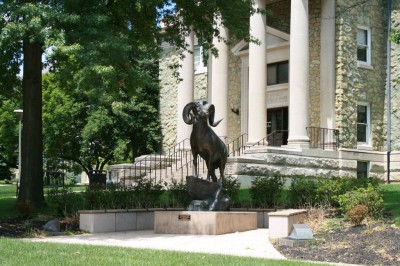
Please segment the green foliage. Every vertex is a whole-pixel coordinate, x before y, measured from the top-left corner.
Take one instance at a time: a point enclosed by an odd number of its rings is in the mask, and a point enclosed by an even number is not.
[[[289,197],[289,201],[292,206],[299,207],[308,205],[313,207],[316,203],[317,193],[317,182],[313,179],[307,178],[303,176],[297,176],[293,178],[290,187]]]
[[[369,185],[376,187],[379,185],[378,179],[372,178],[365,178],[335,177],[330,179],[321,177],[317,178],[309,178],[302,176],[295,176],[291,184],[289,192],[289,201],[291,205],[295,207],[304,206],[326,206],[339,207],[339,196],[348,192],[362,187],[365,188]]]
[[[284,182],[283,178],[278,176],[269,177],[265,176],[261,177],[257,177],[252,181],[252,185],[250,189],[251,198],[254,205],[262,208],[275,207],[278,205],[278,201],[283,188]]]
[[[178,182],[176,179],[172,179],[170,183],[168,185],[168,190],[170,197],[170,199],[169,199],[171,207],[175,207],[186,208],[190,203],[191,199],[188,193],[187,188],[186,182],[182,179]]]
[[[345,214],[352,209],[359,205],[363,205],[367,206],[368,210],[368,214],[370,217],[379,218],[382,216],[382,207],[383,199],[382,194],[379,188],[369,184],[366,188],[362,187],[356,189],[345,193],[339,196],[339,200],[340,208]]]
[[[400,30],[398,29],[394,29],[393,28],[392,33],[390,37],[390,40],[398,44],[400,44]]]
[[[56,188],[58,187],[47,190],[47,203],[50,210],[58,216],[62,217],[75,216],[78,212],[84,208],[84,198],[82,193],[75,193],[70,187]]]
[[[228,196],[230,197],[232,201],[232,205],[239,204],[239,197],[240,183],[237,179],[230,176],[226,176],[223,183],[222,188],[223,194]]]
[[[326,206],[327,205],[334,207],[339,207],[339,196],[348,192],[356,189],[362,187],[366,188],[369,184],[375,187],[379,186],[379,180],[376,178],[364,178],[336,177],[331,178],[333,179],[321,178],[317,178],[317,189],[316,202],[317,204]]]
[[[0,95],[0,180],[10,180],[12,176],[10,168],[17,168],[18,144],[18,120],[16,116],[13,111],[19,108],[17,100],[13,97],[8,99]]]
[[[138,208],[142,208],[159,207],[160,205],[160,196],[162,195],[163,191],[163,186],[159,183],[154,183],[154,181],[149,178],[139,178],[133,188],[135,195],[134,200],[135,198],[135,203]]]
[[[60,216],[75,216],[78,210],[89,209],[87,210],[111,209],[147,208],[158,207],[161,205],[160,199],[164,191],[160,184],[156,184],[151,180],[147,178],[142,178],[137,181],[135,185],[130,187],[115,185],[107,186],[107,187],[95,185],[88,186],[86,190],[80,193],[73,192],[70,188],[66,187],[61,189],[52,189],[48,191],[47,196],[48,205]]]

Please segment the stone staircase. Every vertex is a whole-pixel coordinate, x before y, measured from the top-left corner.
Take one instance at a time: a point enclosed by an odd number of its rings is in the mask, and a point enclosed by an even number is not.
[[[138,178],[145,177],[149,178],[155,182],[168,183],[173,179],[178,181],[182,180],[186,180],[186,176],[195,174],[191,149],[184,148],[188,146],[189,140],[187,139],[179,143],[163,154],[158,154],[144,155],[136,158],[134,163],[126,163],[107,166],[107,183],[119,183],[128,186],[133,185]],[[243,155],[244,146],[241,144],[245,143],[245,135],[243,135],[227,144],[228,151],[231,156],[238,156]],[[203,159],[199,155],[198,162],[198,173],[199,177],[204,179],[207,178],[207,168]],[[219,169],[216,172],[217,177],[219,177]]]
[[[173,179],[178,180],[185,180],[187,175],[194,175],[193,157],[190,150],[181,150],[176,154],[167,156],[154,154],[141,156],[135,159],[135,163],[128,163],[112,165],[108,166],[107,171],[107,183],[111,182],[115,184],[118,183],[129,186],[135,183],[138,178],[146,177],[152,180],[156,183],[160,182],[164,183],[165,182],[169,183]],[[199,176],[206,179],[207,169],[203,159],[199,158]]]

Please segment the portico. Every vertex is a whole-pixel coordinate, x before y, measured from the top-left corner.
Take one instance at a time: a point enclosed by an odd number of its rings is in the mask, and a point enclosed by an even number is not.
[[[247,134],[247,145],[251,145],[267,137],[267,126],[271,128],[271,115],[267,115],[269,110],[282,112],[286,127],[282,129],[287,131],[284,142],[288,148],[309,148],[309,139],[307,129],[310,125],[310,102],[309,90],[310,84],[309,11],[308,0],[291,0],[290,11],[290,34],[267,26],[267,17],[259,12],[250,17],[250,30],[252,35],[259,40],[259,44],[242,41],[233,47],[228,47],[222,40],[214,40],[214,44],[219,50],[219,57],[211,55],[208,64],[208,102],[216,105],[216,119],[224,119],[215,130],[219,136],[231,139],[237,137],[238,133],[234,134],[228,130],[228,118],[230,114],[229,84],[228,77],[230,58],[230,54],[241,59],[240,86],[240,105],[238,109],[240,114],[240,134]],[[321,31],[321,101],[328,99],[329,104],[321,104],[320,123],[325,127],[334,128],[334,44],[333,40],[334,36],[334,19],[326,19],[322,25],[325,29]],[[188,54],[184,57],[180,73],[182,79],[178,86],[178,109],[183,104],[193,100],[194,80],[194,70],[190,61],[192,55]],[[322,15],[327,18],[334,15],[335,1],[323,0],[322,5]],[[181,127],[188,128],[181,122],[180,112],[178,112],[178,140],[189,138],[191,132],[185,132]],[[268,0],[255,0],[254,4],[256,8],[265,9]],[[223,38],[229,38],[229,32],[218,22]],[[282,80],[273,81],[278,78]]]

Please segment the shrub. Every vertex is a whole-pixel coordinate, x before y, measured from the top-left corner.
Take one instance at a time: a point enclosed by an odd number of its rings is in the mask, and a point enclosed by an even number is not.
[[[223,186],[223,194],[228,196],[230,197],[232,201],[232,205],[236,203],[234,202],[239,202],[239,190],[241,185],[237,178],[234,178],[230,176],[226,176],[224,179]]]
[[[84,192],[85,204],[85,209],[116,209],[139,208],[148,208],[160,206],[160,198],[164,191],[160,183],[155,183],[148,178],[144,177],[137,180],[137,183],[133,186],[108,185],[106,189],[104,186],[91,186]]]
[[[284,182],[283,178],[278,176],[271,177],[267,177],[257,177],[252,181],[252,185],[250,189],[251,198],[253,203],[256,207],[268,208],[269,207],[276,207],[283,188]]]
[[[313,206],[317,205],[317,184],[316,180],[301,176],[294,177],[290,186],[289,197],[290,205],[296,207],[308,205]]]
[[[182,179],[178,182],[177,180],[173,179],[172,179],[170,184],[168,184],[168,190],[170,193],[171,203],[172,207],[181,207],[185,208],[189,205],[191,200],[187,190],[187,186],[185,181]]]
[[[75,216],[78,212],[84,208],[84,198],[82,193],[77,193],[73,192],[71,188],[67,187],[64,187],[60,189],[56,187],[48,190],[46,200],[48,205],[52,212],[53,212],[58,216]]]
[[[368,208],[366,205],[360,204],[362,205],[357,205],[351,209],[347,211],[347,215],[353,225],[357,226],[361,225],[362,221],[368,216]]]
[[[163,193],[163,187],[159,181],[159,183],[155,183],[149,178],[143,177],[145,178],[139,178],[136,183],[133,187],[134,197],[136,208],[149,208],[153,207],[160,206],[160,197]]]
[[[382,207],[383,199],[382,194],[378,187],[368,184],[367,188],[361,187],[354,190],[339,196],[339,200],[340,208],[343,213],[347,213],[350,210],[354,208],[358,205],[363,205],[367,206],[368,210],[368,216],[375,218],[380,218],[382,214]]]
[[[326,206],[339,207],[339,196],[356,189],[362,187],[366,188],[369,184],[376,188],[379,184],[378,179],[374,178],[366,178],[334,177],[330,179],[319,177],[317,180],[317,188],[316,203],[320,205]]]

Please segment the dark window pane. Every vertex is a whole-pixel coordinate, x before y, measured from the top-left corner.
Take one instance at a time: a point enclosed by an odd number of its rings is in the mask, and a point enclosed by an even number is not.
[[[277,64],[271,64],[267,66],[267,85],[273,85],[278,83],[277,76]]]
[[[367,134],[367,125],[362,124],[358,124],[357,127],[357,141],[360,142],[367,142],[366,136]]]
[[[288,76],[289,70],[288,62],[284,62],[279,64],[278,75],[278,81],[280,84],[284,83],[288,83],[288,79],[289,75]]]
[[[357,161],[357,178],[367,178],[368,176],[368,162],[365,162]]]
[[[367,48],[365,47],[358,47],[357,52],[357,60],[360,61],[367,62]]]
[[[359,105],[357,108],[357,122],[360,123],[365,123],[366,125],[367,121],[367,106],[365,106]]]

